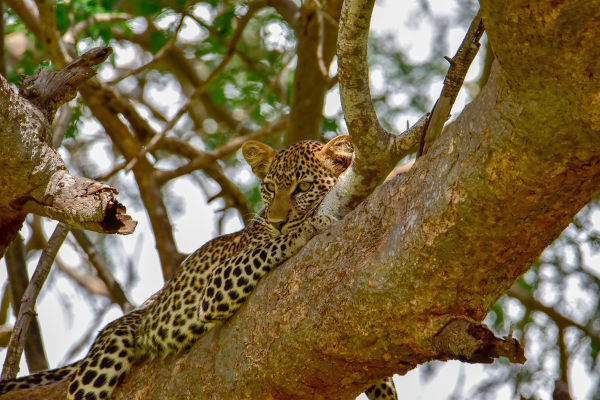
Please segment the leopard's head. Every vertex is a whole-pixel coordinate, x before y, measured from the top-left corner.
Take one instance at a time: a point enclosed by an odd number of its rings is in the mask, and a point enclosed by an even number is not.
[[[277,151],[262,143],[254,141],[249,141],[244,144],[242,150],[244,156],[256,176],[263,181],[261,187],[261,194],[264,207],[263,216],[267,223],[283,234],[304,221],[313,206],[317,204],[335,184],[337,179],[349,166],[352,160],[353,152],[353,145],[348,135],[340,135],[325,144],[315,141],[301,141],[281,151]]]

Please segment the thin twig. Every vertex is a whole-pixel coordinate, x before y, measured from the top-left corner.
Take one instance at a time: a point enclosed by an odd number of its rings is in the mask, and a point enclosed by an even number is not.
[[[207,79],[197,86],[192,94],[169,122],[165,126],[161,132],[153,137],[147,145],[142,148],[136,157],[129,161],[125,168],[125,172],[129,172],[137,162],[137,160],[145,156],[145,154],[153,150],[170,129],[171,130],[181,117],[186,113],[194,98],[202,94],[206,89],[209,83],[222,71],[232,58],[235,53],[235,49],[242,36],[244,29],[255,12],[266,5],[266,0],[255,0],[250,4],[247,13],[239,18],[236,30],[234,34],[229,47],[225,56],[221,62],[211,73]]]
[[[115,78],[107,82],[109,84],[115,84],[131,76],[139,74],[139,73],[160,61],[163,57],[171,51],[175,45],[178,35],[182,27],[184,19],[188,15],[189,11],[189,7],[186,6],[182,12],[180,20],[174,33],[170,39],[164,44],[154,56],[151,61],[137,68],[130,69],[126,72],[121,74]]]
[[[210,198],[220,197],[225,200],[226,206],[237,209],[244,223],[247,224],[251,219],[250,215],[251,211],[248,205],[246,198],[237,186],[226,177],[218,163],[215,162],[208,165],[203,169],[206,174],[221,187],[220,193]],[[166,137],[160,144],[160,149],[181,156],[192,159],[206,154],[188,143],[177,138]]]
[[[323,55],[324,35],[325,37],[324,30],[323,11],[321,5],[318,0],[315,1],[317,8],[318,32],[318,36],[317,57],[319,68],[323,77],[328,77],[329,75],[328,71],[323,60]]]
[[[72,233],[80,247],[87,255],[89,261],[96,270],[99,278],[103,281],[107,288],[113,301],[120,306],[125,314],[134,309],[120,285],[117,281],[103,258],[89,239],[84,231],[79,229],[73,229]]]
[[[101,307],[99,311],[97,312],[95,317],[84,334],[80,338],[77,342],[73,343],[60,362],[59,365],[66,365],[71,359],[75,355],[87,344],[90,342],[93,337],[97,334],[98,328],[107,312],[112,308],[110,307]]]
[[[425,129],[421,138],[417,158],[424,154],[425,148],[425,140],[434,141],[441,133],[444,126],[450,115],[450,112],[464,81],[466,75],[472,62],[477,54],[480,47],[479,41],[485,30],[483,24],[481,11],[479,11],[472,22],[466,35],[454,58],[444,57],[451,65],[446,76],[441,94],[434,106],[430,116],[427,121]]]
[[[287,128],[288,118],[287,116],[277,122],[259,130],[246,135],[234,138],[212,151],[201,156],[195,158],[187,164],[172,171],[163,171],[157,170],[155,173],[157,177],[157,181],[161,186],[168,181],[183,175],[190,173],[195,170],[203,168],[219,159],[231,154],[238,150],[247,140],[262,140],[274,134],[281,132]]]
[[[600,342],[600,331],[595,326],[593,318],[587,325],[582,325],[568,318],[563,316],[552,307],[545,306],[534,298],[533,295],[516,285],[514,285],[505,293],[510,297],[517,299],[528,309],[540,311],[548,315],[560,329],[569,326],[573,326],[582,331],[585,335],[598,342]]]
[[[273,80],[270,81],[268,87],[260,97],[256,99],[253,106],[246,113],[246,115],[251,115],[260,105],[263,100],[267,98],[269,94],[275,92],[275,88],[280,84],[280,80],[288,65],[294,58],[296,52],[296,48],[282,57],[282,64],[281,68],[277,73]],[[238,136],[244,127],[243,120],[238,123],[235,131]],[[284,102],[280,100],[280,104],[278,112],[279,115],[283,114]],[[282,89],[282,95],[284,94]],[[286,85],[281,85],[284,87]]]
[[[63,36],[64,42],[74,45],[77,39],[90,25],[102,22],[106,22],[125,21],[132,19],[132,16],[128,14],[118,14],[118,15],[107,13],[102,14],[97,14],[86,19],[81,21],[67,31]]]
[[[25,292],[19,313],[7,351],[6,358],[0,380],[14,379],[19,371],[19,364],[23,348],[25,336],[32,318],[36,315],[34,309],[37,298],[53,264],[55,258],[71,227],[63,223],[59,223],[43,251],[33,276]]]

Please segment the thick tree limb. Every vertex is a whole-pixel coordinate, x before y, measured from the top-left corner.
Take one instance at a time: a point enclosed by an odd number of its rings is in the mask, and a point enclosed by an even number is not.
[[[339,218],[345,215],[362,201],[384,180],[387,175],[402,158],[414,151],[425,125],[426,117],[422,118],[406,132],[398,136],[386,132],[379,122],[370,96],[367,48],[370,21],[374,0],[346,1],[342,10],[338,43],[338,75],[342,105],[349,132],[354,145],[354,158],[351,166],[340,178],[321,206],[320,211]]]

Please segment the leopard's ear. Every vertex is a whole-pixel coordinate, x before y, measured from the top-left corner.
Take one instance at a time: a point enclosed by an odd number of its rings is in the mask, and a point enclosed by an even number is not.
[[[331,140],[320,150],[319,155],[320,158],[329,169],[337,176],[341,175],[350,165],[353,157],[354,147],[349,135],[345,134],[336,137]]]
[[[242,147],[243,156],[251,167],[254,173],[259,179],[263,180],[269,171],[276,154],[276,151],[267,145],[256,141],[247,141]]]

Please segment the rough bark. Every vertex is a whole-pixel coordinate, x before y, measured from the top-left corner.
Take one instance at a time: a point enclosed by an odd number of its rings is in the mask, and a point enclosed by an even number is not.
[[[409,171],[380,186],[366,201],[328,232],[315,238],[297,256],[266,276],[246,305],[222,326],[212,330],[188,352],[139,366],[116,392],[115,399],[134,398],[157,399],[187,397],[214,399],[352,398],[381,377],[409,371],[421,362],[447,357],[439,343],[439,334],[460,319],[482,321],[494,303],[549,245],[600,187],[600,50],[595,42],[600,32],[600,10],[594,3],[581,0],[558,2],[514,0],[501,3],[486,0],[482,2],[485,26],[498,59],[487,86]],[[20,394],[19,398],[59,398],[60,385]]]
[[[104,60],[111,53],[109,48],[91,50],[61,71],[39,71],[33,76],[24,80],[20,95],[15,94],[4,78],[0,78],[0,258],[20,228],[26,215],[30,212],[86,229],[104,233],[116,233],[127,234],[133,232],[136,224],[125,212],[125,207],[115,200],[114,195],[118,191],[108,185],[91,180],[70,175],[58,153],[52,147],[51,121],[57,108],[76,95],[76,87],[95,73],[91,67]]]

